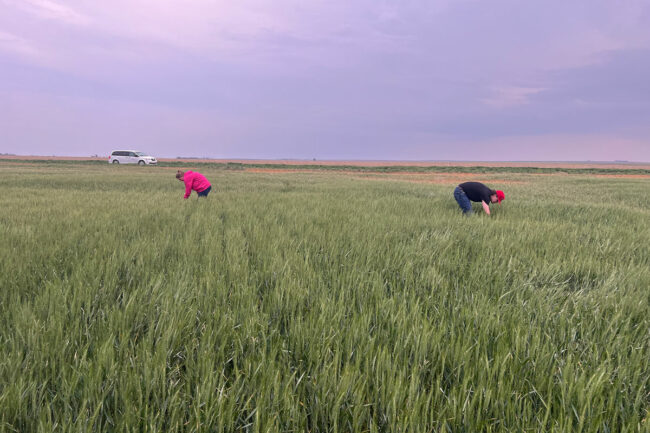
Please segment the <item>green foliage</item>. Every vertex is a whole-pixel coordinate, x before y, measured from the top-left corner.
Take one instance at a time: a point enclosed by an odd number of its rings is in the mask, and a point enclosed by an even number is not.
[[[0,348],[0,431],[230,432],[234,431],[405,432],[495,432],[499,431],[618,432],[650,431],[650,186],[647,179],[592,178],[582,175],[545,176],[492,170],[475,178],[506,191],[507,200],[487,217],[477,205],[475,216],[464,218],[452,197],[453,185],[423,184],[354,177],[338,172],[270,174],[200,167],[214,186],[208,199],[182,201],[183,185],[174,178],[175,169],[81,164],[0,164]]]

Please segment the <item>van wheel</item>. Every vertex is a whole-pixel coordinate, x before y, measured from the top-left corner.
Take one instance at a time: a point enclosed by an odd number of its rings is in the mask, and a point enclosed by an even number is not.
[[[138,162],[138,165],[144,165],[145,163],[145,162],[141,160],[141,161]]]
[[[112,163],[115,164],[119,164],[119,161],[117,160],[113,160]]]

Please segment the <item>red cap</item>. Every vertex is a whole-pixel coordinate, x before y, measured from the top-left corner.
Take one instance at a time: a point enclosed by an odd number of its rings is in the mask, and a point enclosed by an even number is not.
[[[499,190],[496,191],[497,198],[499,203],[503,200],[505,199],[505,195],[503,191]]]

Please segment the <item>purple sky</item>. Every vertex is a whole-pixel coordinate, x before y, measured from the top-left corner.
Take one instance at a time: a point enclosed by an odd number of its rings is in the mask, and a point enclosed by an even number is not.
[[[432,160],[611,160],[650,161],[650,2],[646,0],[550,0],[540,1],[502,0],[202,0],[0,0],[0,153],[51,155],[106,155],[114,148],[135,148],[160,157],[277,158]]]

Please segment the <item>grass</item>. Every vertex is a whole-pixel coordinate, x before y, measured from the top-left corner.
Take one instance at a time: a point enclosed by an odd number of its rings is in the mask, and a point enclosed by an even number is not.
[[[384,431],[494,432],[501,431],[622,432],[650,431],[650,191],[648,179],[593,178],[583,174],[553,176],[491,170],[476,178],[505,190],[507,199],[490,217],[480,214],[464,219],[452,197],[453,184],[419,184],[372,177],[365,179],[337,172],[267,174],[205,166],[200,169],[214,184],[208,200],[182,200],[183,189],[172,168],[0,162],[0,347],[0,431],[256,432],[261,431],[379,432]]]

